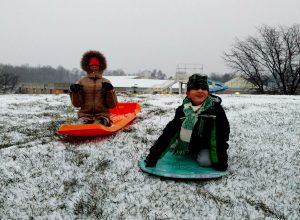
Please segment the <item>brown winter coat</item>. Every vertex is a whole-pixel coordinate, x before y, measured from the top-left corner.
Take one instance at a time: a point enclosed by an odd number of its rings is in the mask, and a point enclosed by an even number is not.
[[[80,92],[70,92],[71,102],[76,107],[80,107],[78,114],[78,118],[86,118],[95,119],[101,116],[109,117],[109,109],[115,107],[118,103],[116,94],[114,90],[108,91],[102,88],[102,83],[105,82],[111,83],[109,80],[102,77],[103,72],[106,67],[106,61],[104,56],[100,53],[96,51],[89,51],[83,55],[81,62],[82,69],[87,72],[87,76],[80,79],[77,83],[83,86],[83,90]],[[98,58],[101,64],[101,68],[100,72],[94,73],[90,73],[88,65],[89,59],[94,56]]]

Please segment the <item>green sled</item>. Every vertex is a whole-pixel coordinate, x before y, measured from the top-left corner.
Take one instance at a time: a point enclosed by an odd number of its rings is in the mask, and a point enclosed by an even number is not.
[[[139,161],[139,166],[143,172],[144,172],[158,176],[177,179],[208,179],[219,178],[228,174],[228,171],[218,171],[213,168],[209,167],[203,167],[199,166],[196,160],[189,155],[175,155],[168,151],[157,163],[155,167],[145,167],[145,163],[143,159]]]

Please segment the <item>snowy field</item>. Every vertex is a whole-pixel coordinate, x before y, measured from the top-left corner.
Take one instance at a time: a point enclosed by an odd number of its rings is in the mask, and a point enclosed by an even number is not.
[[[60,124],[76,120],[76,111],[71,107],[68,95],[0,95],[0,219],[28,219],[32,218],[45,219],[212,219],[300,219],[300,96],[282,96],[220,95],[231,126],[229,157],[229,175],[220,179],[205,181],[179,181],[158,178],[141,172],[137,165],[139,159],[147,154],[149,149],[167,123],[174,115],[175,108],[180,105],[182,98],[178,95],[131,95],[119,94],[119,101],[139,102],[142,108],[141,112],[133,123],[115,135],[103,138],[60,138],[55,132]]]

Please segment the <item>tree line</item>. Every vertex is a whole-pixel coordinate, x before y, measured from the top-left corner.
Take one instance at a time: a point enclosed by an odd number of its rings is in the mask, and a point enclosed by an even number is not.
[[[80,71],[76,69],[72,70],[73,71],[68,70],[61,66],[54,68],[50,66],[44,66],[32,67],[28,65],[16,66],[1,64],[0,65],[0,70],[2,74],[10,74],[18,77],[18,81],[21,82],[34,82],[47,83],[51,82],[55,83],[62,82],[64,83],[71,82],[76,79],[82,75],[83,75],[82,71]]]
[[[261,93],[272,92],[282,94],[295,94],[300,84],[300,24],[296,24],[289,27],[285,26],[281,26],[273,27],[264,25],[258,29],[258,34],[255,36],[249,36],[243,40],[236,39],[228,52],[224,52],[223,57],[224,61],[237,73],[241,74],[242,77],[256,86],[258,92]]]
[[[211,80],[225,83],[226,82],[234,78],[237,75],[234,73],[230,73],[220,74],[213,72],[209,74],[208,77]]]
[[[69,70],[61,66],[54,68],[50,66],[42,66],[34,67],[27,65],[16,66],[4,64],[0,64],[0,93],[6,93],[13,92],[17,86],[18,83],[74,83],[79,79],[86,74],[85,72],[76,68]],[[106,70],[104,74],[108,76],[122,76],[126,75],[125,71],[121,69],[115,70]],[[149,78],[156,79],[165,79],[166,75],[160,70],[153,70],[151,73]]]

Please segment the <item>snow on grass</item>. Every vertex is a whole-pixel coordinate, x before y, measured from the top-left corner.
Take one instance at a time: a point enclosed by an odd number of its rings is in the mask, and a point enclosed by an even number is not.
[[[221,95],[231,127],[229,157],[229,176],[220,179],[205,181],[182,181],[158,178],[141,172],[137,165],[139,159],[147,155],[149,149],[169,120],[174,117],[175,108],[181,104],[182,97],[177,95],[131,95],[119,94],[119,101],[140,102],[142,109],[136,120],[122,131],[109,137],[81,138],[61,138],[55,132],[60,124],[76,121],[76,110],[71,107],[69,97],[65,95],[0,95],[0,219],[50,218],[61,219],[87,218],[92,219],[297,219],[300,215],[300,164],[299,160],[300,154],[299,146],[300,138],[300,96],[283,96]]]

